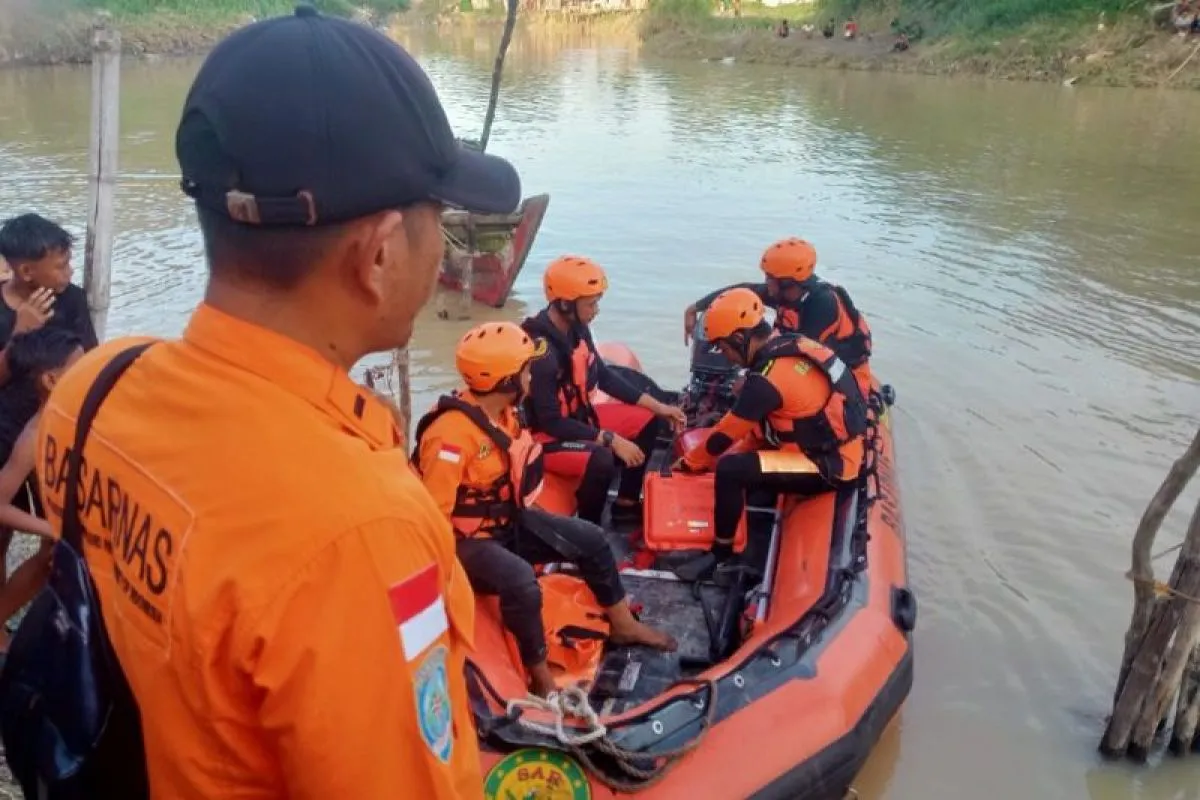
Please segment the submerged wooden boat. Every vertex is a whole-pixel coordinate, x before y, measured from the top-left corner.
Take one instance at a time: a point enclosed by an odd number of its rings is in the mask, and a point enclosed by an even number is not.
[[[678,446],[665,440],[651,455],[647,481],[660,480],[655,503],[674,503],[674,508],[652,510],[649,496],[642,530],[612,534],[612,544],[622,557],[623,581],[642,619],[673,634],[681,647],[673,654],[606,645],[596,655],[586,688],[564,692],[555,704],[524,701],[524,676],[514,659],[493,598],[479,598],[475,653],[468,664],[468,680],[482,743],[487,800],[540,797],[580,800],[634,796],[655,800],[687,798],[841,798],[909,692],[913,679],[912,632],[916,617],[915,599],[908,586],[905,536],[895,470],[890,387],[879,387],[868,465],[857,488],[807,499],[750,496],[743,570],[723,581],[681,579],[696,553],[686,551],[687,536],[711,524],[711,476],[667,475]],[[698,370],[693,360],[693,379],[680,399],[691,423],[729,400],[731,376]],[[560,479],[549,481],[538,505],[569,514],[575,488]],[[604,355],[636,370],[636,359],[610,347]],[[579,676],[578,652],[567,651],[574,668],[563,675]],[[661,527],[664,520],[687,521],[669,532]],[[551,576],[559,582],[571,565]]]
[[[526,198],[513,214],[475,214],[455,209],[444,211],[442,218],[443,231],[447,239],[446,253],[439,276],[439,283],[447,289],[461,291],[469,284],[471,297],[476,301],[497,308],[504,306],[513,285],[529,254],[551,199],[547,193]]]

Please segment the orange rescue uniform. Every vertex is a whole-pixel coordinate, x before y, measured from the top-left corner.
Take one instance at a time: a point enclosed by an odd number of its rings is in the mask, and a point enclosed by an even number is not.
[[[400,432],[388,407],[319,354],[287,338],[201,305],[181,340],[154,344],[122,377],[100,411],[85,450],[79,501],[89,563],[112,642],[141,710],[152,795],[158,800],[233,798],[394,800],[398,798],[480,798],[482,790],[478,745],[462,672],[473,629],[474,597],[455,558],[454,535],[407,462]],[[43,413],[38,436],[39,478],[51,526],[61,532],[67,456],[82,398],[104,364],[138,339],[109,342],[89,354],[62,378]]]
[[[462,536],[488,536],[496,529],[511,526],[516,509],[529,507],[542,488],[541,448],[522,426],[515,407],[505,409],[499,420],[487,418],[470,391],[464,391],[450,398],[446,398],[418,424],[416,461],[425,484],[440,511],[452,520],[455,531]],[[479,413],[479,421],[495,428],[500,437],[490,436],[481,425],[447,403],[447,399],[461,403]],[[506,450],[496,438],[509,439]]]
[[[747,382],[737,403],[712,429],[704,441],[696,444],[683,457],[691,469],[710,469],[719,456],[733,443],[753,439],[784,452],[801,453],[813,461],[827,480],[854,480],[858,475],[865,455],[866,406],[853,375],[828,347],[808,338],[775,335],[762,348],[751,367],[750,377],[769,386]],[[761,395],[761,403],[747,397],[752,393]]]

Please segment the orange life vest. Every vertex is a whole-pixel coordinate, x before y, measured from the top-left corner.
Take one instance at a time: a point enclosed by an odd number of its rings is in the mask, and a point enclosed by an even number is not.
[[[458,487],[455,503],[451,513],[451,523],[457,534],[468,537],[487,536],[512,528],[521,510],[527,508],[535,501],[543,486],[542,447],[523,426],[515,439],[494,425],[483,410],[455,395],[447,395],[439,398],[436,406],[419,421],[414,438],[416,443],[412,463],[416,464],[422,436],[439,416],[450,411],[459,411],[481,430],[496,446],[506,465],[506,470],[491,484],[482,488],[463,484]]]
[[[769,381],[779,392],[783,399],[781,407],[768,415],[763,427],[764,436],[768,443],[782,450],[798,450],[819,464],[821,459],[836,455],[840,447],[864,434],[867,429],[867,406],[853,373],[827,346],[806,337],[782,335],[770,340],[757,354],[752,368]],[[803,371],[787,368],[798,360],[818,369],[828,378],[831,390],[822,410],[814,415],[799,411],[797,378]]]
[[[583,338],[570,354],[570,376],[564,375],[560,381],[559,400],[564,416],[572,417],[591,424],[598,424],[598,418],[590,400],[591,391],[598,385],[599,357],[589,340]]]
[[[793,335],[799,334],[805,303],[818,292],[830,291],[834,293],[838,307],[838,319],[818,335],[819,341],[832,349],[844,363],[853,370],[868,362],[871,355],[873,342],[871,330],[865,318],[856,308],[846,290],[839,285],[822,282],[801,296],[795,307],[781,306],[776,315],[775,328],[782,333]]]
[[[571,350],[569,340],[545,318],[540,315],[523,321],[522,326],[536,341],[537,352],[542,352],[544,346],[554,350],[559,366],[557,386],[559,404],[562,415],[593,426],[599,426],[599,421],[590,399],[593,390],[598,386],[601,366],[601,357],[586,330]]]

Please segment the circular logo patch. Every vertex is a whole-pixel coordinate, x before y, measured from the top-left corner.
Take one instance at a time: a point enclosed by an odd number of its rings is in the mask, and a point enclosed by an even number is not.
[[[414,684],[420,731],[427,746],[441,761],[448,762],[452,751],[452,714],[449,693],[446,663],[447,649],[440,645],[427,655],[417,671]]]
[[[489,771],[484,786],[485,800],[590,800],[592,794],[590,785],[583,771],[575,761],[560,753],[548,750],[531,748],[516,751],[506,756]]]

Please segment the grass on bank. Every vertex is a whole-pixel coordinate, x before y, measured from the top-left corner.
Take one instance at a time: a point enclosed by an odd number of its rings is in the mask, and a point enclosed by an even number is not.
[[[767,7],[755,2],[742,2],[740,18],[732,14],[732,0],[652,0],[646,23],[650,33],[673,26],[714,31],[733,31],[773,26],[780,19],[787,18],[793,25],[810,22],[819,27],[831,21],[838,29],[848,19],[855,18],[864,30],[888,31],[902,29],[916,34],[912,38],[997,38],[1025,31],[1050,28],[1073,29],[1080,25],[1094,26],[1103,20],[1110,23],[1131,17],[1147,21],[1150,4],[1142,0],[817,0],[783,6]]]
[[[942,73],[971,73],[1003,77],[1046,79],[1073,77],[1111,85],[1155,85],[1172,75],[1172,85],[1200,85],[1200,74],[1171,75],[1193,47],[1155,24],[1151,12],[1163,0],[827,0],[773,7],[743,1],[740,17],[732,15],[731,0],[653,0],[641,31],[652,52],[670,56],[726,57],[767,63],[845,66],[878,66],[885,60],[895,69]],[[768,32],[780,18],[787,18],[794,29],[809,21],[819,28],[832,22],[838,34],[833,42],[780,40]],[[874,35],[874,42],[860,40],[855,47],[840,46],[841,25],[852,17],[858,21],[861,33]],[[896,30],[903,30],[918,47],[911,52],[889,57],[890,43]]]
[[[27,12],[40,13],[46,16],[60,16],[64,14],[89,14],[98,10],[106,10],[118,19],[139,19],[154,16],[189,18],[197,20],[218,20],[250,17],[261,18],[292,13],[299,2],[307,2],[326,14],[349,17],[359,14],[382,16],[407,10],[411,0],[34,0],[23,4]]]
[[[117,15],[136,16],[159,12],[198,13],[207,16],[246,14],[262,17],[291,13],[297,4],[297,0],[76,0],[77,5],[83,8],[104,8]],[[343,16],[350,16],[360,9],[369,13],[386,14],[407,10],[410,4],[409,0],[303,0],[325,13]]]

